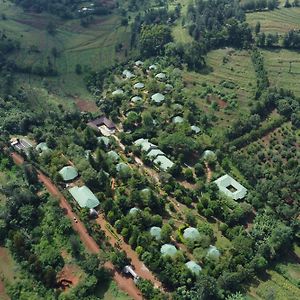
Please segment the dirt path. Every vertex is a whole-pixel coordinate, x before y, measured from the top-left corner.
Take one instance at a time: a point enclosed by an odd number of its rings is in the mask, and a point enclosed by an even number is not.
[[[9,296],[6,294],[5,290],[5,286],[3,282],[2,282],[0,278],[0,299],[3,300],[10,300]]]
[[[72,226],[74,230],[78,233],[83,243],[88,250],[93,253],[99,253],[100,249],[92,237],[88,234],[86,229],[83,223],[79,219],[76,214],[72,211],[71,207],[65,198],[60,192],[56,186],[52,183],[50,179],[39,171],[38,172],[38,177],[41,183],[44,185],[51,195],[59,199],[60,201],[60,207],[64,209],[68,218],[72,221]],[[108,262],[104,265],[113,273],[113,277],[117,284],[119,288],[128,293],[128,295],[137,300],[141,300],[142,298],[141,294],[137,287],[132,279],[123,276],[115,270],[114,265],[110,262]],[[21,156],[15,153],[10,154],[16,164],[23,164],[24,160]],[[78,221],[76,224],[73,219],[75,217]]]
[[[207,182],[209,183],[211,181],[212,175],[212,171],[207,162],[205,162],[206,171],[207,175]]]
[[[150,270],[145,266],[143,262],[140,261],[136,252],[124,241],[123,237],[117,234],[119,241],[116,238],[108,229],[109,224],[105,219],[103,214],[100,214],[97,220],[96,219],[97,223],[101,226],[101,228],[109,238],[109,242],[110,242],[112,246],[117,247],[116,243],[120,249],[125,251],[127,255],[131,260],[131,264],[132,264],[134,268],[136,273],[141,277],[145,279],[149,280],[153,283],[156,288],[161,288],[162,286],[159,280],[156,279],[156,278]]]

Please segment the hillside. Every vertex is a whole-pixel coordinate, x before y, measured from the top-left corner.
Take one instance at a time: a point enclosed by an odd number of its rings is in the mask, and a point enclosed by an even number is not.
[[[7,0],[0,3],[0,298],[15,300],[23,299],[138,300],[293,300],[300,299],[299,235],[300,221],[299,169],[300,153],[300,0],[285,1],[267,0],[206,0],[189,1],[170,0],[90,1],[68,0]]]

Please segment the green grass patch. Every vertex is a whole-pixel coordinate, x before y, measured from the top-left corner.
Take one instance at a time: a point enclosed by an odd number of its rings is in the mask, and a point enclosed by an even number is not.
[[[278,32],[279,34],[283,34],[293,29],[299,28],[300,24],[300,10],[299,6],[294,8],[282,8],[271,11],[255,12],[246,14],[246,20],[253,28],[259,20],[261,27],[261,31],[267,33],[274,33]]]
[[[272,86],[280,87],[291,90],[295,93],[296,96],[300,96],[300,84],[299,86],[300,78],[300,53],[295,51],[286,50],[282,49],[283,50],[273,50],[275,51],[262,50],[263,55],[264,57],[266,70],[268,71],[268,76]],[[291,67],[289,66],[291,61]],[[300,15],[299,18],[300,21]]]
[[[105,282],[103,285],[102,284],[99,288],[96,294],[97,297],[99,297],[99,299],[108,300],[127,300],[131,299],[131,298],[117,287],[116,283],[113,280]]]

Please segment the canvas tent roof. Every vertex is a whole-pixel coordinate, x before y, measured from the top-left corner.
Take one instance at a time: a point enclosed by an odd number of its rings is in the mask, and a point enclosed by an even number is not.
[[[65,182],[66,181],[70,181],[74,179],[78,176],[78,172],[77,169],[72,166],[66,166],[62,168],[59,172],[59,173]]]
[[[135,96],[131,98],[131,101],[135,103],[136,102],[138,102],[142,100],[143,99],[139,96]]]
[[[139,82],[135,84],[134,84],[133,88],[134,86],[134,89],[143,89],[145,87],[144,83]]]
[[[160,240],[161,238],[161,228],[156,226],[154,226],[150,228],[150,235],[154,237],[156,240]]]
[[[108,137],[102,136],[100,137],[97,138],[97,139],[99,143],[104,143],[105,146],[108,146],[110,143],[110,139]]]
[[[207,253],[207,257],[211,259],[215,259],[215,260],[219,259],[220,255],[220,251],[214,246],[210,245]]]
[[[144,139],[142,138],[137,140],[133,143],[137,146],[140,146],[142,151],[148,152],[149,150],[157,148],[157,146],[149,142],[148,139]]]
[[[196,134],[200,132],[200,128],[198,126],[192,125],[191,128],[191,130],[195,132]]]
[[[163,170],[164,171],[166,171],[174,165],[174,163],[169,159],[165,156],[161,155],[157,156],[155,160],[153,162],[159,166],[159,168]]]
[[[162,246],[160,251],[163,256],[174,256],[177,252],[177,250],[175,246],[171,244],[166,244],[162,245]]]
[[[48,151],[52,150],[48,148],[50,147],[48,147],[46,142],[42,142],[38,144],[35,149],[40,152]]]
[[[75,186],[71,188],[70,187],[69,191],[81,208],[85,207],[90,208],[94,208],[100,204],[99,200],[97,198],[88,187],[84,186],[81,187]]]
[[[154,159],[159,155],[164,155],[166,154],[159,149],[153,149],[149,151],[147,155],[150,159]]]
[[[201,272],[202,269],[201,266],[196,263],[197,262],[191,261],[189,261],[185,264],[188,269],[193,273],[197,275]]]
[[[138,60],[136,61],[135,62],[135,66],[141,66],[145,63],[142,62],[144,61]]]
[[[166,74],[164,73],[159,73],[154,77],[161,80],[164,80],[166,78]]]
[[[202,157],[205,159],[206,159],[210,156],[215,156],[215,153],[213,151],[209,150],[205,150],[203,153]]]
[[[115,151],[112,150],[108,152],[107,154],[109,157],[109,158],[113,159],[111,160],[115,162],[117,161],[121,158],[120,157]]]
[[[229,175],[227,173],[216,180],[214,181],[217,185],[220,191],[224,193],[227,196],[235,200],[242,199],[246,196],[247,191],[248,190],[244,187]],[[235,191],[233,191],[229,190],[230,185],[231,186],[233,187]]]
[[[157,70],[157,66],[153,64],[149,66],[149,70]]]
[[[177,124],[180,123],[184,122],[184,119],[180,116],[175,116],[174,118],[173,116],[172,122]]]
[[[122,95],[124,94],[124,91],[122,89],[118,89],[112,92],[112,94],[113,96]]]
[[[121,162],[117,164],[116,167],[117,172],[124,171],[129,171],[130,169],[128,165],[122,162]]]
[[[167,91],[171,91],[173,88],[174,87],[170,84],[166,84],[165,87],[166,92]]]
[[[192,227],[189,227],[185,229],[183,235],[184,238],[187,239],[195,241],[199,240],[201,236],[199,232],[196,228]]]
[[[136,76],[131,72],[128,70],[124,70],[122,74],[124,76],[128,79],[130,79]]]
[[[153,95],[152,94],[151,100],[157,103],[160,103],[165,100],[164,94],[163,96],[161,93],[157,93]]]
[[[140,211],[140,209],[136,207],[134,207],[129,210],[129,214],[133,214],[136,213]]]

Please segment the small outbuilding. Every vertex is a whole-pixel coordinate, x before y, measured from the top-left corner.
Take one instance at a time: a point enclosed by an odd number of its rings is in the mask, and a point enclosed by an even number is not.
[[[100,136],[102,137],[98,137],[97,140],[100,145],[101,143],[105,145],[105,147],[108,147],[110,143],[110,139],[109,138],[105,136]]]
[[[151,71],[157,70],[158,67],[154,64],[153,64],[151,65],[150,65],[148,69]]]
[[[156,157],[153,161],[162,171],[166,171],[174,165],[174,163],[169,159],[165,156],[164,155],[160,155]]]
[[[135,77],[135,75],[131,72],[128,70],[124,70],[122,73],[123,77],[127,79],[131,79]]]
[[[246,196],[247,190],[246,188],[239,183],[229,175],[225,174],[213,182],[217,184],[217,185],[220,191],[224,193],[227,196],[235,200],[242,199]]]
[[[131,102],[135,103],[138,102],[142,101],[142,98],[139,96],[135,96],[131,98]]]
[[[141,210],[139,208],[135,207],[134,207],[129,210],[129,214],[135,214],[139,212]]]
[[[59,172],[59,173],[64,181],[67,182],[74,180],[77,176],[78,178],[78,172],[76,168],[72,166],[64,166]]]
[[[203,160],[204,159],[208,159],[210,157],[215,157],[216,156],[214,152],[210,150],[205,150],[202,155]]]
[[[116,162],[120,160],[120,156],[113,150],[112,150],[107,153],[107,154],[110,159],[114,162]]]
[[[144,65],[144,62],[140,60],[136,60],[138,61],[135,61],[134,65],[137,67],[140,67]]]
[[[176,124],[179,124],[184,122],[184,119],[180,116],[176,116],[172,118],[172,122]]]
[[[163,152],[159,149],[154,149],[150,150],[147,154],[147,157],[150,157],[148,158],[152,160],[154,159],[158,156],[160,155],[164,155],[165,157],[165,153]]]
[[[42,142],[40,143],[35,147],[36,151],[38,151],[40,153],[51,151],[52,150],[48,147],[46,142]]]
[[[191,126],[191,130],[197,134],[199,133],[201,129],[197,126],[193,125]]]
[[[141,138],[137,140],[134,142],[134,146],[135,145],[141,148],[142,151],[147,152],[153,149],[157,149],[157,146],[148,141],[148,139],[145,139]]]
[[[120,96],[124,94],[124,91],[122,89],[118,89],[112,92],[113,97],[114,96]]]
[[[159,73],[154,77],[157,79],[163,81],[166,79],[166,74],[164,73]]]
[[[87,186],[84,186],[80,187],[77,186],[70,188],[69,191],[81,208],[93,208],[97,207],[100,203],[98,199],[97,198]]]

